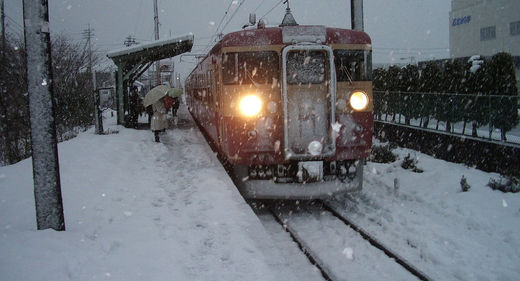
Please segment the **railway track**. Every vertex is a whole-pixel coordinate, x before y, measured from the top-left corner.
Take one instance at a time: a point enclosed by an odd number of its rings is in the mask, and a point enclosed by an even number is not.
[[[372,236],[340,213],[335,207],[324,201],[315,201],[298,204],[283,201],[275,203],[251,204],[257,213],[264,212],[260,219],[264,221],[270,219],[266,216],[267,212],[290,236],[300,250],[321,274],[323,280],[380,280],[384,279],[393,280],[433,280],[424,273],[393,251],[378,241]]]

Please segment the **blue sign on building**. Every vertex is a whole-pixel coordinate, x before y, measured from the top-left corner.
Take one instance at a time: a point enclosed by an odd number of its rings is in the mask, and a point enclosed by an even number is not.
[[[452,26],[456,26],[469,23],[471,20],[471,16],[469,15],[467,16],[456,18],[454,18],[452,22]]]

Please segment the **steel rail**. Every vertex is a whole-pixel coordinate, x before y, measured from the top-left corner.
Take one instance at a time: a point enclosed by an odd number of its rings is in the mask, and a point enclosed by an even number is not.
[[[314,257],[312,252],[308,248],[302,240],[296,233],[293,229],[283,222],[281,217],[270,206],[268,209],[275,219],[282,227],[291,237],[293,241],[297,244],[299,248],[302,252],[308,259],[310,263],[314,265],[320,272],[324,279],[328,281],[332,281],[336,280],[330,276],[333,276],[317,257]]]
[[[375,238],[362,228],[343,216],[335,209],[325,202],[321,200],[324,210],[330,212],[335,217],[357,232],[366,240],[373,246],[384,252],[389,258],[391,258],[408,271],[419,279],[424,281],[428,281],[433,280],[423,272],[415,267],[405,259],[392,251],[385,246]]]

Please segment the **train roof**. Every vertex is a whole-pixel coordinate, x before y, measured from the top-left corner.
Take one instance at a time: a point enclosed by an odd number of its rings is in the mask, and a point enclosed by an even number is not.
[[[318,42],[328,44],[371,44],[371,39],[365,32],[339,28],[334,28],[317,25],[300,25],[296,26],[290,26],[262,28],[248,29],[230,33],[226,35],[213,48],[218,49],[224,47],[252,46],[291,44],[302,42]]]
[[[268,27],[266,28],[254,28],[228,33],[218,42],[213,47],[209,53],[205,57],[205,58],[212,54],[218,53],[222,48],[227,47],[254,46],[277,45],[293,44],[300,42],[319,42],[327,44],[348,44],[371,45],[371,38],[365,32],[339,28],[327,27],[320,25],[298,25],[296,26]],[[194,72],[201,63],[199,63],[190,74]]]

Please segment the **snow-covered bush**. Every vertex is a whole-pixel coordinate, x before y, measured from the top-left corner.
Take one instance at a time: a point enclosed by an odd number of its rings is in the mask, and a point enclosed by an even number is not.
[[[463,175],[460,181],[461,190],[464,192],[470,191],[469,190],[471,187],[467,182],[466,178]]]
[[[411,155],[409,153],[403,160],[401,164],[401,167],[408,170],[411,170],[416,173],[422,173],[423,171],[423,170],[417,167],[418,160],[415,157],[411,157]]]
[[[388,145],[375,145],[372,147],[372,151],[370,156],[368,160],[371,162],[382,163],[391,163],[397,160],[397,156],[392,152],[392,148]]]
[[[516,177],[512,176],[502,176],[498,179],[490,178],[488,185],[491,189],[495,190],[499,190],[503,192],[510,192],[515,193],[520,191],[520,179]]]

